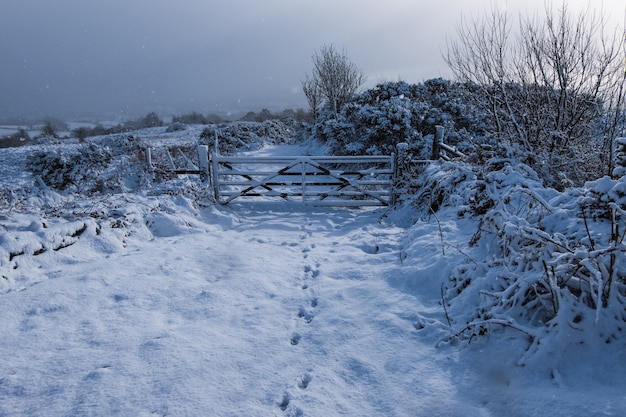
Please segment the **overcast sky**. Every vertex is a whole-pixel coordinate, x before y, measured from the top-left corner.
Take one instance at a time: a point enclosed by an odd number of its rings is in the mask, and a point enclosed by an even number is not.
[[[339,50],[345,49],[349,57],[368,76],[368,87],[382,81],[402,80],[415,83],[449,74],[441,55],[461,16],[488,10],[492,3],[511,11],[542,11],[545,0],[177,0],[2,0],[0,16],[0,119],[11,116],[36,117],[51,116],[72,119],[88,116],[132,118],[153,111],[165,116],[193,110],[201,113],[306,107],[300,84],[312,65],[311,56],[321,45],[333,43]],[[624,15],[624,0],[604,0],[604,8],[614,24],[621,23]],[[586,0],[565,1],[573,9],[588,4]]]

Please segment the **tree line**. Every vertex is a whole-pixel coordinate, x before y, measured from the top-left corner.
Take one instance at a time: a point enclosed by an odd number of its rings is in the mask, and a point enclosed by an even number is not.
[[[70,136],[81,140],[91,137],[131,132],[140,129],[164,126],[168,124],[155,112],[150,112],[144,116],[111,126],[106,127],[101,124],[97,124],[92,127],[82,126],[71,130],[66,123],[57,119],[49,118],[41,122],[31,122],[23,119],[7,120],[5,124],[27,126],[31,129],[41,124],[41,133],[32,137],[24,127],[18,128],[15,133],[0,137],[0,148],[16,147],[23,146],[35,140],[60,139],[59,132],[69,132]],[[310,114],[303,109],[285,109],[278,112],[273,112],[267,109],[263,109],[257,112],[249,111],[239,118],[228,119],[214,113],[204,114],[194,111],[173,116],[168,127],[171,131],[181,129],[186,125],[200,124],[205,125],[227,123],[233,121],[239,121],[262,122],[268,120],[281,120],[293,125],[311,122]]]

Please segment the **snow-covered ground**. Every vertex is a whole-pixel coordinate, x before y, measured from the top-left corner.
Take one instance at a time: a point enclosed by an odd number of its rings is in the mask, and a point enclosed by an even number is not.
[[[451,211],[420,219],[410,206],[395,210],[312,208],[296,204],[241,202],[222,207],[198,203],[190,197],[171,193],[131,192],[79,200],[34,186],[34,180],[21,168],[28,148],[0,150],[0,184],[6,198],[0,214],[0,416],[106,416],[341,416],[626,416],[626,354],[619,344],[552,357],[523,366],[517,364],[528,344],[513,332],[479,339],[471,343],[446,343],[452,331],[442,304],[442,288],[455,266],[480,253],[468,244],[478,225],[475,218],[460,218]],[[261,148],[263,155],[297,149],[278,146]],[[28,189],[28,200],[18,195],[16,187]]]

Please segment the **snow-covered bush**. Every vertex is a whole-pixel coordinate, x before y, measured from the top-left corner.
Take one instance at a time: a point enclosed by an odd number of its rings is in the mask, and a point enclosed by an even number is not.
[[[47,186],[57,190],[89,194],[109,192],[121,192],[136,188],[145,180],[145,173],[138,159],[138,155],[144,147],[139,139],[125,135],[117,135],[109,137],[105,137],[97,141],[71,146],[55,146],[45,147],[30,154],[26,161],[27,169]]]
[[[417,175],[413,178],[409,186],[412,190],[411,200],[418,213],[425,215],[436,212],[441,208],[446,207],[453,208],[459,217],[472,216],[481,216],[489,212],[495,205],[499,197],[493,190],[506,186],[504,182],[510,183],[511,179],[504,181],[503,177],[512,176],[520,185],[526,184],[530,187],[543,188],[540,178],[531,168],[510,158],[500,158],[495,156],[480,164],[457,161],[432,161]]]
[[[457,28],[457,39],[449,42],[445,59],[457,80],[477,84],[477,93],[469,97],[494,123],[494,135],[510,146],[518,147],[521,152],[516,157],[537,171],[548,185],[562,190],[573,182],[577,187],[608,173],[608,150],[617,132],[624,129],[623,39],[605,28],[604,19],[586,10],[573,13],[571,9],[546,7],[544,16],[520,15],[514,18],[506,11],[493,8],[489,13],[461,21]]]
[[[487,127],[484,122],[487,118],[476,113],[476,108],[466,103],[465,96],[471,92],[470,87],[440,79],[434,79],[421,84],[409,84],[405,82],[391,82],[383,83],[354,97],[352,101],[344,105],[340,113],[336,115],[330,111],[321,115],[311,129],[313,137],[327,144],[331,152],[337,154],[390,154],[396,151],[397,144],[407,142],[415,159],[428,159],[431,153],[432,137],[438,125],[444,126],[448,143],[467,149],[472,147],[475,139],[485,134]]]
[[[455,179],[465,170],[458,168],[426,173],[435,191],[438,186],[443,188],[441,204],[458,207],[461,212],[479,197],[490,201],[476,233],[470,243],[476,255],[466,263],[455,268],[443,297],[455,331],[450,340],[470,339],[504,329],[513,329],[529,338],[531,354],[541,350],[545,353],[555,352],[567,346],[582,343],[609,343],[622,337],[622,331],[626,326],[626,245],[624,241],[626,222],[626,177],[616,181],[606,177],[563,193],[543,187],[537,175],[527,166],[507,162],[502,168],[486,172],[482,178],[466,175],[460,182]]]
[[[100,181],[100,172],[106,168],[112,159],[112,155],[108,149],[100,147],[94,144],[89,144],[84,149],[78,148],[53,148],[34,152],[27,160],[27,168],[43,180],[47,186],[60,190],[72,189],[77,190],[89,183],[92,188],[98,188],[102,191],[103,185]]]
[[[184,130],[188,127],[184,124],[179,122],[173,122],[167,127],[166,132],[170,133],[179,131]]]
[[[14,133],[10,135],[6,135],[0,138],[0,148],[18,147],[23,146],[29,143],[31,139],[28,133],[24,129],[20,128]]]
[[[455,207],[459,216],[463,216],[467,213],[472,215],[484,213],[486,207],[491,206],[494,202],[484,196],[484,181],[480,180],[481,173],[476,171],[472,165],[440,161],[434,161],[425,168],[423,173],[415,178],[409,185],[411,193],[415,194],[412,198],[413,205],[425,215],[437,212],[441,206]]]
[[[332,153],[342,153],[351,155],[364,153],[364,146],[362,142],[355,140],[356,134],[354,125],[340,118],[332,118],[316,123],[313,128],[313,134],[315,138],[326,144]]]

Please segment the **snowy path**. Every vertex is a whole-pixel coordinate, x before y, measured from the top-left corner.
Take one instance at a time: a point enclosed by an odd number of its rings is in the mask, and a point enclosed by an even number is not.
[[[211,415],[215,416],[322,415],[376,416],[463,415],[471,405],[457,403],[454,383],[443,365],[438,365],[432,339],[421,340],[415,324],[427,309],[413,296],[390,285],[399,270],[403,229],[379,223],[380,211],[323,210],[282,212],[225,209],[224,213],[207,215],[202,227],[178,234],[154,224],[155,239],[132,241],[125,250],[104,252],[91,247],[83,252],[77,244],[46,266],[48,279],[30,287],[2,295],[0,358],[0,415]],[[86,238],[83,246],[94,246],[97,238]]]
[[[82,223],[50,222],[43,228],[30,216],[0,222],[13,242],[28,242],[26,253],[14,257],[2,272],[4,289],[0,297],[0,416],[201,416],[478,416],[620,416],[626,408],[621,374],[606,367],[569,366],[556,381],[547,374],[514,366],[520,351],[508,342],[476,342],[473,349],[434,346],[449,333],[439,301],[440,285],[462,255],[451,246],[442,247],[438,224],[421,222],[408,231],[380,218],[382,211],[340,210],[265,207],[259,210],[243,205],[209,210],[196,216],[168,210],[145,215],[153,237],[148,239],[136,228],[136,237],[96,229],[93,221],[78,238],[71,238]],[[441,234],[449,244],[466,241],[472,225],[458,220],[441,223]],[[43,244],[62,248],[28,256]]]

